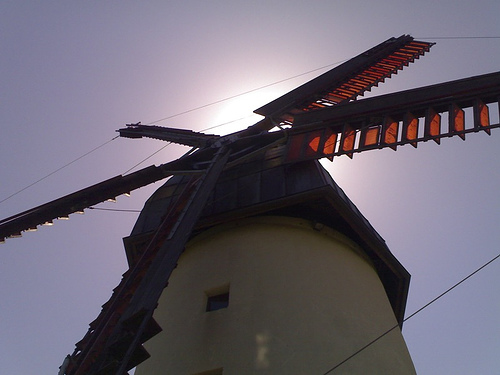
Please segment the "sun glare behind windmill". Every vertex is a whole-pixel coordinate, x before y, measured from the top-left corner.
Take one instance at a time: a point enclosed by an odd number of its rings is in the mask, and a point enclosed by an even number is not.
[[[262,116],[254,113],[253,111],[264,103],[266,103],[280,95],[281,94],[273,90],[268,90],[264,91],[258,90],[238,96],[223,103],[220,110],[213,119],[214,128],[213,132],[222,135],[224,135],[244,129],[263,119]]]

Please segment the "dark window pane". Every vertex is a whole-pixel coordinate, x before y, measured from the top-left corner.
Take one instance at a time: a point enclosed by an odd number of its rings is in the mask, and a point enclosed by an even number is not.
[[[226,293],[213,296],[209,296],[207,300],[207,304],[206,311],[213,311],[221,309],[226,308],[228,307],[229,299],[229,294],[228,292]]]

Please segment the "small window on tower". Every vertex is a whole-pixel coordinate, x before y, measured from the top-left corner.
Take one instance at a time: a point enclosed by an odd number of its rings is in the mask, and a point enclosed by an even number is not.
[[[229,284],[218,288],[216,288],[206,292],[207,297],[206,312],[214,311],[222,309],[227,308],[229,303]]]

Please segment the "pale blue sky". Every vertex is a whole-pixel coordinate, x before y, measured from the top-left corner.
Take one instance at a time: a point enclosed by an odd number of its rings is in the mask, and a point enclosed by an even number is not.
[[[0,112],[2,116],[0,201],[117,135],[115,130],[130,122],[151,122],[349,58],[395,35],[410,34],[419,39],[437,42],[430,53],[377,89],[373,95],[500,70],[500,39],[436,40],[432,37],[461,36],[500,36],[499,1],[458,2],[454,1],[328,1],[291,2],[287,1],[203,1],[97,2],[29,1],[3,1],[0,5]],[[392,150],[374,151],[326,163],[333,176],[387,242],[393,252],[412,275],[407,316],[500,252],[500,177],[499,166],[500,131],[493,131],[491,137],[481,133],[467,136],[467,140],[445,139],[439,147],[434,142]],[[0,245],[0,374],[55,374],[65,355],[71,353],[126,268],[121,238],[128,235],[138,214],[96,211],[91,211]],[[496,374],[500,366],[500,263],[495,263],[462,286],[406,323],[403,332],[419,374]],[[124,172],[164,145],[160,141],[117,139],[92,154],[0,204],[2,218]],[[320,71],[266,88],[251,95],[162,121],[159,125],[199,130],[251,114],[252,110],[317,75]],[[155,185],[103,206],[121,209],[140,209]],[[141,166],[169,161],[184,150],[169,146]]]

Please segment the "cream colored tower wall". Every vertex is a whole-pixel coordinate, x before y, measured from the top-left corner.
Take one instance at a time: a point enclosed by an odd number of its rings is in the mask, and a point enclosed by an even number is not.
[[[360,348],[397,323],[383,287],[374,269],[364,257],[357,245],[339,233],[327,228],[314,230],[311,223],[303,220],[279,217],[266,217],[246,220],[215,228],[202,234],[189,243],[160,300],[154,316],[164,331],[146,343],[146,347],[152,356],[136,370],[136,375],[197,374],[222,367],[224,375],[263,374],[294,374],[321,375]],[[343,365],[331,374],[415,374],[414,368],[399,328],[397,328],[363,352]],[[207,293],[226,289],[229,285],[229,304],[227,308],[206,312]]]

